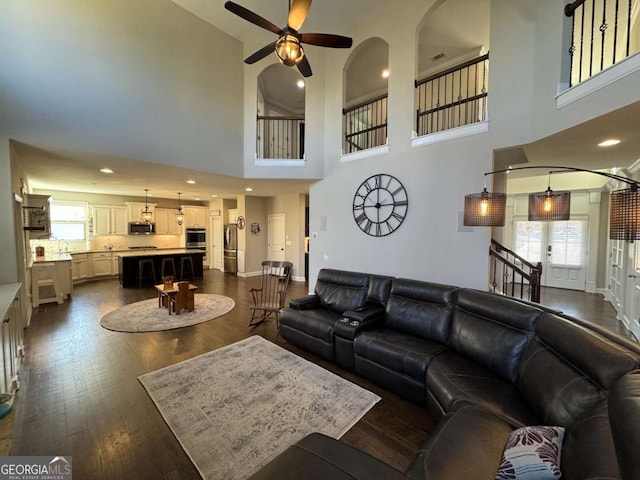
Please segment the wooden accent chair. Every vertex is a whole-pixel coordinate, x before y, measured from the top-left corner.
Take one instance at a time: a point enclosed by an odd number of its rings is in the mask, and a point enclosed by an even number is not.
[[[260,288],[249,288],[252,295],[253,303],[250,307],[252,311],[252,315],[249,326],[255,326],[261,323],[274,314],[276,319],[276,326],[279,326],[279,312],[284,306],[288,286],[293,266],[291,262],[277,261],[262,261],[262,267],[261,284]]]
[[[174,311],[177,316],[185,309],[189,312],[193,311],[195,307],[194,302],[194,290],[190,289],[190,284],[186,281],[177,283],[178,291],[171,299],[171,306]]]

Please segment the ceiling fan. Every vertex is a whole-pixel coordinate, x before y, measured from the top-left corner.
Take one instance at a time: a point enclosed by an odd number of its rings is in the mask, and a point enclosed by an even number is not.
[[[231,1],[225,1],[225,8],[231,12],[254,24],[278,35],[278,39],[258,50],[244,60],[248,64],[252,64],[266,57],[269,53],[274,52],[280,61],[287,66],[296,66],[304,77],[312,76],[312,70],[303,50],[302,43],[318,46],[336,48],[350,48],[352,44],[352,38],[333,34],[313,33],[299,33],[298,31],[302,26],[307,16],[312,0],[293,0],[290,4],[287,25],[281,28],[253,12]]]

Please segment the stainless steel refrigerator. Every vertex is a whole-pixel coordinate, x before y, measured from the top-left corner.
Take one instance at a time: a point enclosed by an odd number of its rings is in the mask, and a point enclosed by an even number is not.
[[[229,224],[224,226],[224,271],[227,272],[236,274],[238,269],[237,264],[237,224]]]

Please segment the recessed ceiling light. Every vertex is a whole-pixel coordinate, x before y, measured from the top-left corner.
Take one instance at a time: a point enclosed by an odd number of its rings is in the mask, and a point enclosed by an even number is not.
[[[598,143],[598,146],[603,147],[607,147],[616,145],[620,143],[621,141],[618,139],[608,139]]]
[[[382,72],[382,77],[384,78],[388,78],[390,74],[390,72],[388,68],[385,68]]]
[[[194,197],[194,200],[199,201],[201,200],[200,197]]]
[[[245,191],[250,192],[254,191],[252,190],[254,189],[250,187],[246,187],[245,190]]]
[[[216,194],[212,194],[211,197],[216,198],[219,196]]]
[[[304,80],[300,79],[297,82],[297,87],[301,89],[305,87],[305,83]]]
[[[186,183],[190,184],[194,184],[197,182],[194,180],[190,179],[186,181]]]
[[[114,173],[113,170],[112,170],[108,168],[103,168],[99,170],[101,171],[100,172],[107,174],[111,174]]]

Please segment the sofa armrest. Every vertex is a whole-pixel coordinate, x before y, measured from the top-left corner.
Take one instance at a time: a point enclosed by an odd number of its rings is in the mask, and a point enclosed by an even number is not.
[[[361,323],[379,320],[381,320],[383,315],[385,312],[385,308],[380,305],[364,305],[366,306],[353,310],[349,310],[344,312],[343,316],[351,320]]]
[[[335,334],[343,338],[350,340],[354,340],[358,332],[369,329],[374,328],[382,323],[383,316],[385,311],[383,306],[375,305],[373,306],[368,306],[363,309],[351,310],[344,312],[343,317],[349,319],[349,322],[338,321],[335,325]],[[351,323],[355,321],[357,324]]]
[[[289,307],[294,309],[301,310],[315,309],[320,307],[320,298],[316,295],[305,295],[307,296],[300,297],[290,300]]]

